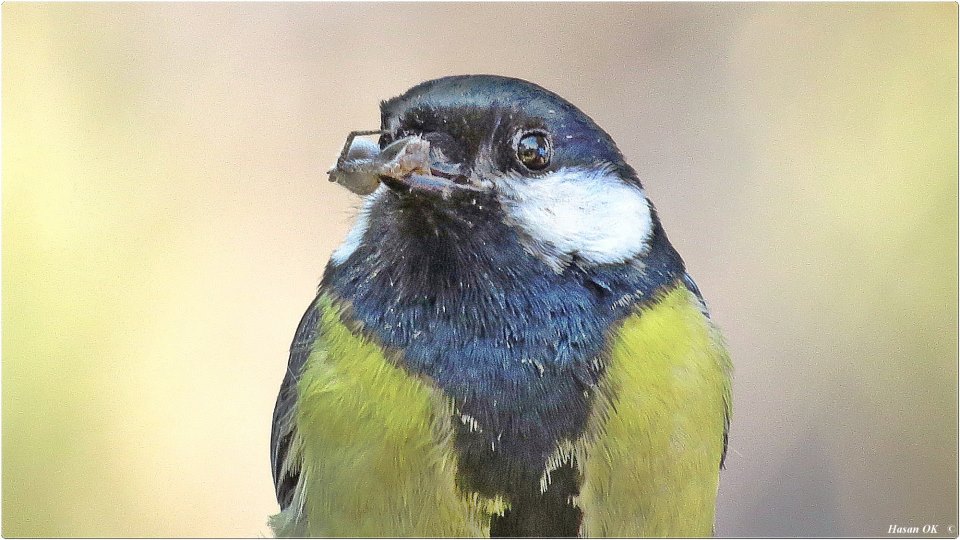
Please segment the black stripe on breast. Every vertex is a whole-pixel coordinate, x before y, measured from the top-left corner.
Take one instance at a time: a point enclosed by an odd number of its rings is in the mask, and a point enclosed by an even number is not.
[[[503,516],[492,516],[490,532],[491,537],[578,537],[583,512],[573,504],[572,498],[579,494],[578,474],[570,464],[565,464],[551,473],[551,481],[546,492],[538,495],[529,496],[515,500]]]

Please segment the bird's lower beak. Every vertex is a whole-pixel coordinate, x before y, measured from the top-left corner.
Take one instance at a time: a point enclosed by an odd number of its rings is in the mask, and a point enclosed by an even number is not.
[[[364,195],[372,191],[381,181],[395,191],[427,193],[447,197],[460,193],[477,193],[484,189],[472,183],[461,171],[461,167],[444,159],[442,152],[432,150],[429,141],[419,136],[411,136],[395,141],[381,151],[372,151],[366,146],[363,152],[354,152],[352,145],[339,160],[337,166],[329,171],[331,181],[335,181],[357,193]]]

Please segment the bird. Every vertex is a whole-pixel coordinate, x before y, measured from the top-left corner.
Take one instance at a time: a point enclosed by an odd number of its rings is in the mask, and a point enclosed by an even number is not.
[[[731,414],[731,361],[724,340],[682,258],[671,244],[640,179],[608,133],[568,100],[529,81],[494,75],[457,75],[426,81],[380,104],[381,129],[351,134],[330,178],[363,196],[354,224],[328,261],[315,298],[298,324],[274,411],[271,441],[272,473],[280,511],[268,520],[276,536],[507,537],[712,536],[719,480],[725,458]],[[377,143],[353,135],[379,134]]]

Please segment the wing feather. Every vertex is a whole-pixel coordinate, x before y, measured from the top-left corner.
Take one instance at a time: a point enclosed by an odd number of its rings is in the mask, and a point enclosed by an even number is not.
[[[300,465],[298,452],[293,451],[297,435],[295,422],[297,402],[297,388],[301,372],[311,352],[317,337],[317,330],[320,314],[316,299],[306,311],[299,324],[291,346],[286,374],[282,382],[274,410],[271,440],[271,461],[273,477],[277,499],[282,511],[291,505],[299,479]]]

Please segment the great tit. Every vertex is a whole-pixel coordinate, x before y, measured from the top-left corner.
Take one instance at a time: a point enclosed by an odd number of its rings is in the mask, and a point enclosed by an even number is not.
[[[281,512],[269,520],[277,536],[541,536],[711,536],[719,477],[725,454],[731,407],[731,362],[699,292],[665,233],[640,180],[609,135],[588,116],[561,97],[530,82],[501,76],[469,75],[429,80],[381,104],[380,144],[351,138],[330,177],[364,196],[355,224],[327,264],[317,295],[298,326],[273,417],[271,468]]]

